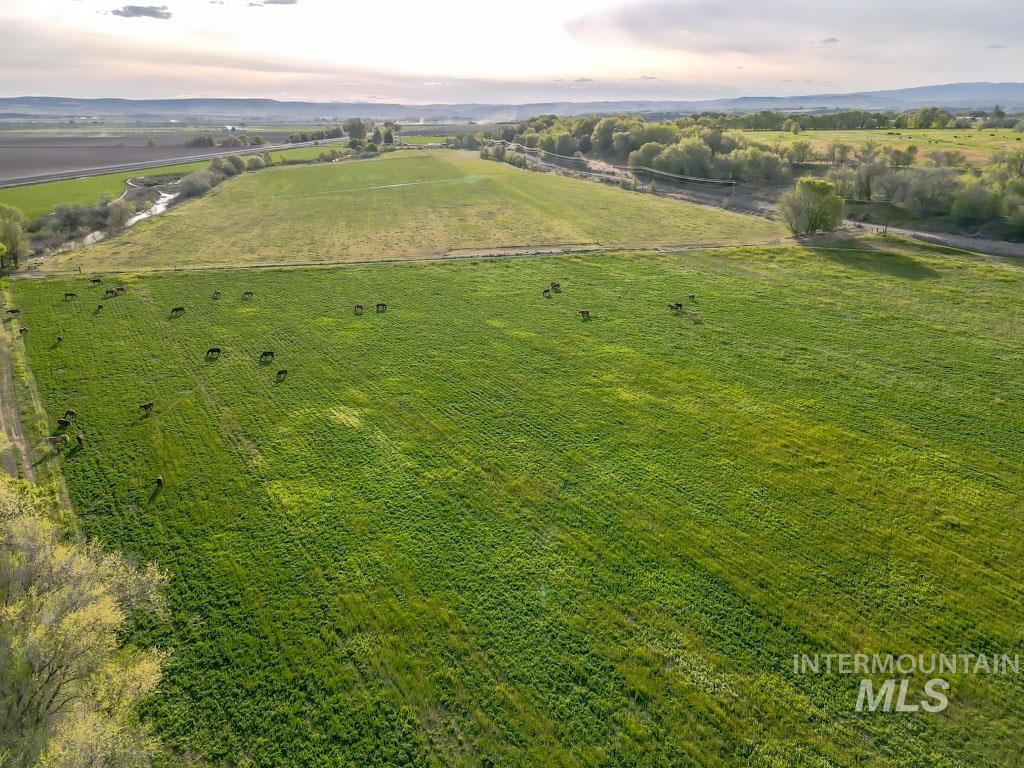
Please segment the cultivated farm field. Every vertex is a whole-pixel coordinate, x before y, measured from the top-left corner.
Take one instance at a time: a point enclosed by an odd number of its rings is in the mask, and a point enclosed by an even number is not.
[[[905,149],[911,145],[918,146],[918,158],[925,158],[930,151],[954,150],[962,152],[971,165],[982,165],[989,161],[995,152],[1020,149],[1024,143],[1024,133],[1008,128],[994,129],[895,129],[835,131],[829,130],[807,130],[798,134],[782,131],[732,131],[748,139],[773,145],[786,146],[800,140],[808,141],[817,153],[822,154],[831,142],[841,142],[856,148],[871,140],[883,147],[889,145],[899,149]]]
[[[382,260],[437,253],[452,249],[491,249],[508,246],[574,243],[632,246],[706,242],[755,243],[782,238],[783,226],[768,220],[551,175],[535,173],[480,159],[473,152],[436,151],[395,152],[372,160],[271,168],[231,179],[202,197],[140,224],[121,236],[91,248],[47,258],[42,270],[137,270],[248,264]]]
[[[136,628],[134,638],[171,652],[161,687],[145,713],[163,739],[182,753],[216,765],[591,766],[1012,766],[1019,760],[1019,677],[954,677],[950,709],[941,716],[853,713],[857,679],[795,676],[790,663],[794,652],[1023,651],[1024,466],[1019,439],[1024,429],[1024,272],[947,254],[774,247],[280,270],[227,270],[141,276],[8,281],[6,289],[31,331],[21,339],[50,417],[75,407],[86,445],[62,452],[67,487],[85,532],[170,573],[168,614]],[[254,190],[234,181],[210,200],[189,204],[201,233],[212,233],[212,215],[200,206],[234,200],[242,224],[221,222],[234,234],[266,212]],[[503,165],[453,161],[467,176],[445,186],[436,206],[495,184],[514,200]],[[362,207],[400,228],[409,199],[382,191],[383,206],[362,197]],[[326,191],[351,179],[330,168],[304,169]],[[256,174],[284,201],[292,170]],[[232,234],[206,246],[240,253],[253,246]],[[437,163],[418,158],[406,172],[437,178]],[[197,246],[181,220],[173,228],[183,252]],[[160,248],[153,223],[135,258]],[[119,283],[127,292],[105,301],[102,291]],[[695,315],[674,315],[665,305],[674,300]]]

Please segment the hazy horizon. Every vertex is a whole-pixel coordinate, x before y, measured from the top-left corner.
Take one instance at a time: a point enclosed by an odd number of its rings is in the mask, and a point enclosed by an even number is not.
[[[343,7],[325,0],[163,0],[153,5],[94,0],[43,0],[0,9],[0,19],[9,35],[0,59],[3,96],[55,96],[89,98],[269,98],[284,100],[421,104],[623,100],[694,100],[743,96],[857,92],[966,81],[1005,82],[1024,67],[1024,53],[1015,33],[1024,23],[1024,6],[1001,0],[981,15],[961,4],[943,8],[918,0],[899,5],[872,0],[839,11],[783,0],[768,7],[745,0],[724,5],[703,0],[650,0],[630,3],[572,0],[520,5],[514,11],[458,1],[440,9],[421,3],[395,2],[382,9],[366,5]]]

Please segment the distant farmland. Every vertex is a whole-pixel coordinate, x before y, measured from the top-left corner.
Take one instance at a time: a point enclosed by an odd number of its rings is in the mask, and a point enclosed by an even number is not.
[[[164,741],[198,765],[499,766],[938,767],[1018,765],[1022,722],[1020,681],[984,675],[953,679],[950,710],[942,714],[855,714],[857,678],[792,675],[794,652],[1024,651],[1022,628],[1024,368],[1024,274],[955,256],[778,247],[302,270],[222,271],[129,277],[90,287],[87,278],[12,281],[7,287],[31,330],[22,340],[51,420],[73,406],[87,443],[62,457],[71,499],[86,533],[169,572],[169,614],[137,627],[132,639],[170,650],[164,682],[144,713]],[[202,258],[219,250],[238,260],[267,239],[284,253],[300,253],[317,236],[305,217],[376,217],[381,254],[390,222],[408,237],[407,215],[432,225],[414,199],[382,190],[345,197],[337,190],[401,167],[410,181],[463,172],[453,184],[415,187],[445,217],[471,229],[538,215],[518,197],[529,192],[564,214],[600,210],[601,202],[564,194],[562,180],[513,172],[495,163],[414,159],[252,174],[146,231],[131,256],[144,265],[201,247],[186,223],[209,239]],[[588,186],[615,199],[625,233],[658,201]],[[260,194],[284,204],[290,244]],[[298,176],[323,195],[287,196]],[[102,290],[121,282],[128,292],[105,301]],[[540,292],[554,280],[563,287],[549,299]],[[672,314],[674,300],[695,315]]]
[[[856,149],[870,139],[881,146],[891,145],[902,150],[913,144],[918,147],[919,157],[923,159],[931,151],[962,151],[970,164],[980,165],[989,161],[993,153],[1001,150],[1020,149],[1024,143],[1024,133],[1010,129],[966,129],[895,129],[834,131],[828,130],[808,130],[797,134],[781,131],[733,131],[749,140],[785,146],[801,140],[809,142],[818,154],[822,154],[831,142],[842,142]]]
[[[434,152],[397,152],[374,160],[267,169],[230,180],[202,198],[187,203],[140,225],[118,238],[84,250],[47,259],[42,268],[56,270],[152,269],[284,262],[374,260],[435,253],[451,248],[479,248],[556,243],[600,243],[608,245],[759,242],[782,237],[782,227],[771,221],[577,180],[519,170],[505,164],[481,160],[469,152],[438,151]]]
[[[128,171],[0,189],[0,202],[18,207],[28,218],[52,212],[59,205],[94,205],[104,198],[116,198],[124,192],[127,180],[150,175],[185,173],[208,168],[209,160],[172,165],[157,165],[144,169]],[[316,158],[319,154],[332,148],[345,149],[340,144],[280,150],[268,150],[275,161]]]

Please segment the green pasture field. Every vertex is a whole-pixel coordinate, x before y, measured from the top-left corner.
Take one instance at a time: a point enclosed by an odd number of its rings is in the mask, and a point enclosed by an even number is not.
[[[1024,453],[1024,275],[1020,269],[945,255],[773,247],[276,270],[226,270],[127,277],[15,280],[5,286],[31,332],[21,339],[51,421],[75,407],[86,446],[63,449],[60,461],[83,532],[169,572],[168,614],[137,627],[131,639],[169,651],[163,682],[144,714],[163,740],[191,762],[223,766],[787,766],[1018,766],[1024,690],[1021,676],[953,676],[950,708],[940,715],[854,712],[859,676],[794,675],[794,653],[1024,652]],[[233,249],[271,190],[283,201],[315,181],[342,218],[359,209],[329,192],[353,180],[318,167],[299,186],[292,171],[273,171],[268,187],[233,183],[208,203],[224,212],[216,248]],[[482,181],[458,181],[444,196],[513,178],[501,165],[455,164]],[[291,229],[298,251],[312,235],[301,217]],[[190,215],[209,237],[209,220],[202,201]],[[413,201],[399,196],[386,207],[395,218]],[[699,316],[675,316],[665,305],[675,300]],[[119,283],[127,293],[105,300],[102,291]],[[547,300],[540,293],[553,280],[563,288]],[[384,162],[363,164],[369,182]],[[159,234],[185,237],[183,222]],[[252,239],[282,237],[272,225]]]
[[[407,144],[416,145],[434,144],[447,142],[450,137],[437,135],[408,135],[398,134],[398,138]]]
[[[389,153],[373,160],[291,167],[277,167],[231,179],[200,199],[190,201],[131,229],[123,236],[83,250],[46,259],[43,270],[133,270],[291,262],[327,262],[399,258],[419,254],[435,254],[450,248],[481,248],[558,243],[671,244],[690,242],[751,243],[783,237],[783,228],[774,222],[698,205],[644,195],[594,183],[520,170],[505,164],[479,159],[474,152],[436,151]]]
[[[67,204],[95,205],[105,197],[116,198],[124,192],[127,180],[147,175],[191,172],[208,166],[208,161],[160,166],[148,169],[114,173],[0,189],[0,202],[19,208],[29,218],[52,212],[58,205]]]
[[[989,129],[979,131],[975,129],[883,129],[843,131],[809,130],[796,134],[780,131],[730,131],[747,139],[772,145],[787,146],[798,140],[808,141],[819,155],[835,140],[857,148],[870,138],[881,146],[891,145],[901,149],[914,145],[918,147],[918,160],[923,159],[930,151],[953,150],[962,151],[971,165],[983,165],[996,151],[1024,149],[1024,133],[1010,129]]]
[[[192,172],[208,167],[209,160],[178,164],[160,165],[145,169],[114,173],[0,189],[0,202],[19,208],[29,218],[52,212],[58,205],[67,204],[94,205],[105,197],[118,197],[125,191],[127,180],[144,176]],[[321,153],[332,148],[346,149],[342,144],[325,144],[320,146],[281,150],[269,150],[275,162],[281,159],[314,159]]]

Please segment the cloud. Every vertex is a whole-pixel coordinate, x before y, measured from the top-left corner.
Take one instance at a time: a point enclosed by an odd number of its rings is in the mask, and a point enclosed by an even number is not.
[[[580,83],[588,83],[593,82],[595,81],[591,78],[587,77],[581,77],[573,80],[573,82]]]
[[[804,0],[776,0],[770,4],[757,0],[645,0],[589,13],[565,23],[566,32],[580,40],[602,44],[625,44],[640,49],[657,49],[700,55],[737,54],[793,61],[793,40],[808,40],[813,53],[844,51],[844,56],[878,59],[877,52],[886,53],[886,57],[906,60],[920,52],[948,54],[949,49],[967,38],[998,39],[1004,29],[1024,26],[1024,5],[1017,0],[988,0],[983,14],[970,4],[944,4],[943,13],[923,13],[921,2],[894,3],[890,0],[863,0],[846,10],[843,46],[834,35],[836,18],[834,6],[827,3],[809,4]],[[905,30],[914,30],[909,40]]]
[[[645,81],[654,81],[660,79],[654,76],[646,75],[642,75],[632,79],[634,80]]]
[[[170,19],[172,15],[166,6],[149,6],[127,5],[119,9],[112,10],[111,14],[118,16],[129,18],[138,18],[140,17],[164,20]]]
[[[1007,46],[1000,44],[991,44],[985,47],[988,49],[993,50],[1001,50],[1006,48]]]
[[[268,5],[293,5],[297,4],[299,0],[261,0],[257,2],[249,2],[248,7],[262,7]]]

